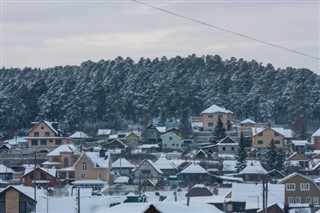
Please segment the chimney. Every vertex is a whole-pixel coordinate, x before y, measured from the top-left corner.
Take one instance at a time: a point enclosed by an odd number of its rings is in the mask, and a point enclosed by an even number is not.
[[[100,149],[99,152],[99,157],[105,157],[105,150],[104,149]]]

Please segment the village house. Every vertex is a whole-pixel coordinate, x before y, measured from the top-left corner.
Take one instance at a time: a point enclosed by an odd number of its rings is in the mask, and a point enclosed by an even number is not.
[[[158,160],[154,162],[154,166],[155,165],[163,172],[163,176],[165,177],[174,176],[176,175],[178,170],[176,166],[168,160],[164,154],[160,154],[162,155],[158,158]]]
[[[310,204],[317,205],[319,204],[320,194],[320,190],[319,188],[313,180],[308,178],[305,176],[298,173],[292,173],[279,181],[278,183],[281,184],[285,184],[285,204],[290,207],[290,204]]]
[[[57,187],[61,187],[60,181],[59,180],[57,176],[56,169],[52,168],[51,169],[38,167],[35,169],[27,169],[21,179],[22,179],[23,185],[26,186],[35,187],[35,182],[37,187],[42,187],[46,189],[48,189],[50,187],[56,188]]]
[[[225,129],[227,130],[231,130],[233,116],[233,112],[230,111],[216,105],[213,105],[201,112],[201,116],[203,125],[203,130],[208,130],[213,131],[216,126],[219,118],[220,118],[222,122]]]
[[[55,123],[51,123],[51,122],[44,120],[40,120],[42,121],[37,122],[32,129],[28,131],[25,138],[28,142],[28,148],[55,148],[61,145],[66,144],[75,144],[74,140],[69,138],[63,137],[62,135],[54,126]]]
[[[309,159],[302,154],[299,153],[299,152],[295,152],[292,154],[287,158],[286,158],[285,162],[287,169],[287,170],[289,173],[298,172],[299,170],[303,170],[309,168]]]
[[[110,169],[118,174],[118,175],[122,176],[126,176],[130,175],[135,167],[134,165],[124,158],[118,158],[117,160],[112,163],[112,169]]]
[[[262,182],[262,181],[265,177],[267,173],[267,172],[261,165],[259,161],[250,160],[252,161],[247,161],[247,165],[244,169],[240,171],[238,176],[242,177],[244,181],[249,182]]]
[[[166,152],[171,151],[181,151],[181,147],[183,139],[179,137],[179,136],[172,132],[169,132],[162,135],[161,134],[162,146],[162,150]]]
[[[182,181],[183,183],[181,184],[188,186],[193,185],[197,183],[201,183],[205,184],[210,182],[210,177],[206,169],[205,169],[198,164],[196,163],[191,163],[185,167],[178,175],[178,180]]]
[[[139,184],[142,188],[144,183],[147,183],[148,180],[150,180],[154,183],[156,183],[160,180],[162,179],[163,173],[154,163],[150,160],[145,159],[140,163],[134,171],[134,183]]]
[[[34,212],[35,207],[37,202],[34,198],[34,190],[32,187],[16,186],[10,185],[0,192],[0,212],[3,213],[29,213]]]
[[[5,164],[0,164],[0,180],[5,181],[9,181],[13,179],[13,177],[14,171],[10,168],[4,165]]]
[[[293,139],[293,134],[292,130],[288,129],[280,128],[271,128],[267,127],[269,128],[252,128],[252,136],[253,134],[252,141],[252,147],[258,149],[266,149],[270,144],[273,141],[276,147],[280,149],[287,148],[289,148],[292,137]]]
[[[57,172],[60,180],[63,180],[63,184],[70,184],[75,178],[75,170],[73,166],[76,161],[77,161],[81,154],[81,153],[74,145],[70,145],[66,144],[67,145],[61,145],[55,149],[51,152],[47,154],[48,159],[49,160],[41,164],[46,168],[56,168]]]
[[[135,147],[139,144],[140,140],[140,133],[138,132],[129,132],[131,133],[127,133],[124,139],[125,139],[126,144],[131,147]]]
[[[239,146],[238,142],[232,139],[232,138],[228,136],[222,139],[216,144],[218,148],[218,151],[219,155],[222,154],[228,154],[235,155]]]
[[[143,143],[152,144],[156,144],[161,142],[161,133],[162,135],[165,131],[166,130],[164,126],[164,128],[153,126],[155,125],[151,124],[147,126],[142,133],[141,138]]]

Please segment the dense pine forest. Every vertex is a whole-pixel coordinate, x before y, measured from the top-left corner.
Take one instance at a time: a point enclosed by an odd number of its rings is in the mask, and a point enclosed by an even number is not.
[[[0,131],[14,131],[31,126],[30,122],[44,118],[53,121],[57,121],[66,129],[72,130],[91,126],[120,129],[124,129],[130,124],[136,124],[145,125],[155,118],[160,126],[169,121],[179,121],[181,126],[187,126],[190,116],[199,115],[202,110],[213,104],[221,106],[233,111],[236,118],[241,119],[251,116],[258,122],[266,122],[271,119],[280,124],[287,124],[299,131],[305,131],[306,122],[320,120],[320,76],[307,69],[288,68],[284,69],[275,69],[271,64],[263,65],[259,62],[233,58],[224,60],[218,55],[211,55],[201,56],[191,55],[185,58],[179,56],[169,59],[165,57],[153,59],[143,58],[137,61],[131,59],[119,57],[113,60],[102,60],[98,62],[87,61],[78,66],[59,66],[47,69],[29,68],[20,69],[12,68],[1,68],[0,73]]]

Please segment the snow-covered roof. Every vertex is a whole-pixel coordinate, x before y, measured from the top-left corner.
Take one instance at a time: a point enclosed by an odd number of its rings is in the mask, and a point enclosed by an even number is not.
[[[57,172],[56,168],[52,168],[48,169],[50,168],[37,167],[37,169],[39,169],[49,174],[54,177],[56,177],[56,170]],[[29,168],[25,169],[25,171],[24,176],[28,174],[33,171],[34,171],[34,168]]]
[[[83,180],[73,181],[72,184],[75,185],[90,184],[102,184],[104,185],[108,183],[106,182],[101,180],[93,179],[91,180]]]
[[[252,120],[248,118],[249,119],[246,119],[240,122],[240,124],[255,124],[257,123]]]
[[[167,169],[177,169],[176,166],[167,159],[163,153],[154,164],[160,169],[162,170],[162,169],[166,170]]]
[[[155,128],[159,131],[158,132],[162,133],[166,132],[166,127],[165,126],[163,127],[157,127]]]
[[[201,114],[210,113],[214,113],[218,112],[225,113],[232,113],[230,114],[234,113],[229,110],[225,110],[227,109],[220,107],[216,105],[213,105],[211,106],[205,110],[201,112]]]
[[[99,152],[85,152],[84,154],[91,160],[95,167],[105,168],[109,168],[109,165],[110,153],[106,152],[105,155],[107,157],[101,157],[99,156]]]
[[[233,172],[237,170],[236,165],[237,165],[237,161],[235,160],[224,160],[223,163],[223,171]]]
[[[111,129],[98,129],[98,133],[97,134],[98,136],[109,135],[111,134]]]
[[[115,184],[128,183],[129,179],[129,177],[123,176],[119,176],[121,177],[117,177],[114,181]]]
[[[158,173],[163,174],[163,173],[160,168],[157,167],[151,160],[147,159],[146,159],[142,161],[136,169],[137,170],[144,162],[148,162]]]
[[[290,129],[286,129],[279,127],[275,128],[270,128],[273,130],[277,132],[283,136],[283,137],[288,138],[292,138],[293,136],[293,131]],[[267,129],[268,128],[258,127],[254,127],[253,126],[252,131],[253,136],[254,136]]]
[[[0,173],[14,173],[14,171],[10,168],[2,164],[0,164]]]
[[[320,127],[316,132],[312,134],[312,137],[320,137]]]
[[[53,127],[51,122],[44,120],[43,121],[54,133],[58,135],[59,134],[57,130]],[[41,122],[40,120],[39,124]]]
[[[142,148],[146,148],[144,149],[149,148],[159,148],[159,145],[157,144],[144,144],[140,147]]]
[[[203,122],[191,122],[191,126],[194,128],[195,127],[203,127]]]
[[[112,163],[112,167],[118,167],[131,168],[135,168],[135,166],[127,160],[124,158],[119,158],[114,162]]]
[[[237,145],[238,145],[238,142],[232,139],[231,137],[227,136],[226,137],[220,140],[216,145],[225,145],[223,146],[229,145],[234,145],[232,146]]]
[[[206,170],[198,164],[196,163],[191,163],[191,164],[180,172],[182,174],[206,174],[208,173],[207,170]]]
[[[308,144],[308,141],[306,140],[293,140],[290,142],[296,146],[303,146]]]
[[[31,199],[34,200],[34,189],[35,188],[26,186],[18,185],[10,185],[6,187],[3,191],[4,191],[11,187],[22,193]]]
[[[257,161],[251,160],[253,161],[248,160],[247,162],[247,166],[241,171],[240,170],[239,174],[266,174],[267,172],[261,165],[259,161]]]
[[[60,153],[64,152],[71,153],[74,155],[81,155],[80,151],[73,145],[71,144],[63,144],[65,145],[61,145],[55,149],[51,152],[46,155],[49,156],[60,156]]]
[[[21,143],[25,143],[29,142],[23,137],[18,137],[20,136],[16,137],[15,137],[11,139],[4,140],[4,143],[7,143],[11,145],[15,145]]]
[[[89,136],[85,133],[81,131],[78,131],[74,133],[70,136],[68,137],[73,138],[89,138]]]
[[[263,201],[262,195],[262,191],[263,189],[262,184],[258,183],[259,184],[236,183],[233,183],[232,186],[232,201],[235,202],[246,202],[246,209],[253,209],[259,207],[257,206],[262,207],[262,199]],[[281,204],[283,207],[283,204],[285,200],[285,188],[283,184],[270,184],[269,182],[268,187],[268,205],[275,203]]]

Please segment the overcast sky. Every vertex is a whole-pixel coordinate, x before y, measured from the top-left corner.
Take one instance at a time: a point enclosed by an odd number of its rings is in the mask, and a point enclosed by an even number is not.
[[[231,57],[242,58],[246,60],[255,60],[264,64],[271,63],[276,68],[292,67],[297,68],[308,68],[320,75],[320,61],[316,59],[297,54],[273,47],[188,20],[130,1],[77,1],[69,0],[63,1],[53,0],[49,1],[41,0],[30,1],[24,0],[1,0],[1,66],[10,67],[39,67],[43,68],[61,65],[79,65],[84,61],[90,60],[95,61],[113,59],[118,56],[131,57],[136,61],[142,57],[148,58],[163,57],[187,56],[193,54],[200,56],[210,54],[218,54],[225,60]],[[320,58],[320,1],[213,1],[196,1],[142,1],[148,4],[194,19],[247,36]]]

